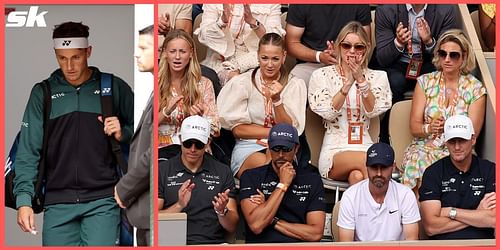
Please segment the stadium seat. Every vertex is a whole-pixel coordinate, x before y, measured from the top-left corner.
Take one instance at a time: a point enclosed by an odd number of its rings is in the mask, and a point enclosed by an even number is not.
[[[198,36],[193,34],[193,38],[195,43],[196,51],[199,63],[205,59],[207,52],[207,47],[203,44],[200,43],[198,39]],[[193,23],[193,31],[194,31],[198,28],[199,28],[201,23],[203,14],[199,14],[195,19]]]
[[[412,101],[410,100],[404,100],[397,103],[393,105],[390,117],[389,118],[389,133],[391,140],[391,145],[395,152],[395,157],[396,167],[402,172],[401,164],[402,166],[403,155],[406,148],[411,142],[413,136],[410,131],[410,116]]]

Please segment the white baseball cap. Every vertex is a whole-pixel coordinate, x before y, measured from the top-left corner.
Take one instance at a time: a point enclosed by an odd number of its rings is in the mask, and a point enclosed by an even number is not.
[[[447,141],[453,138],[462,138],[468,140],[470,140],[473,134],[474,134],[474,130],[472,122],[470,118],[466,116],[462,115],[456,115],[448,118],[445,122],[444,129],[444,133],[445,141]]]
[[[180,132],[182,142],[191,139],[195,139],[207,144],[208,140],[210,136],[210,131],[211,127],[209,122],[207,119],[197,115],[193,116],[189,116],[183,120]]]

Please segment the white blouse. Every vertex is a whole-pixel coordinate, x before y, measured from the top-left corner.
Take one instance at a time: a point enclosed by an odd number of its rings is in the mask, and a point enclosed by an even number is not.
[[[248,71],[233,78],[222,88],[217,98],[217,107],[219,111],[221,126],[227,130],[231,130],[238,125],[243,124],[254,124],[263,125],[265,120],[265,98],[253,84],[251,79],[252,71]],[[285,109],[287,113],[290,117],[294,126],[300,135],[304,131],[305,123],[305,113],[307,97],[306,87],[303,80],[290,75],[288,83],[283,89],[280,95]],[[256,84],[259,89],[261,85],[260,74],[260,68],[255,77]]]
[[[217,23],[223,12],[223,4],[203,4],[203,12],[202,21],[199,28],[194,31],[194,35],[198,35],[199,42],[208,47],[206,57],[202,64],[213,69],[218,72],[225,68],[233,70],[238,68],[241,73],[245,72],[258,66],[257,53],[259,38],[256,34],[244,20],[243,17],[244,9],[242,4],[235,4],[233,9],[230,27],[221,29]],[[281,26],[281,4],[251,4],[250,8],[254,17],[265,27],[266,33],[274,32],[282,36],[285,36],[285,31]],[[225,65],[221,65],[224,61],[229,62]]]

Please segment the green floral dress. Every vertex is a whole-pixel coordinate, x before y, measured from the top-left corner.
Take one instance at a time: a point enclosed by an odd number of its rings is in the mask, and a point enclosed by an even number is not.
[[[486,89],[483,84],[471,74],[461,75],[458,84],[458,93],[455,98],[448,107],[444,107],[444,100],[446,91],[444,81],[441,77],[442,73],[440,70],[420,76],[416,81],[424,91],[426,99],[426,104],[424,112],[424,124],[429,124],[436,117],[443,116],[445,120],[449,117],[455,115],[468,115],[469,106],[481,97],[486,94]],[[402,182],[410,188],[414,188],[417,184],[417,179],[421,178],[426,168],[436,161],[450,154],[444,144],[444,135],[438,136],[430,135],[425,138],[418,137],[413,139],[409,146],[406,149],[403,158],[402,167],[404,171]]]

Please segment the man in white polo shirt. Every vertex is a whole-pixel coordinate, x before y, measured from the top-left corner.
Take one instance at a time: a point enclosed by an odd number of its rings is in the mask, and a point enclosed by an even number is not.
[[[368,178],[348,188],[344,193],[341,202],[337,224],[339,227],[339,237],[338,241],[378,241],[401,240],[414,240],[418,239],[418,221],[420,221],[420,215],[415,195],[409,188],[391,179],[392,173],[394,166],[394,151],[390,145],[383,143],[374,143],[367,151],[367,166]]]

